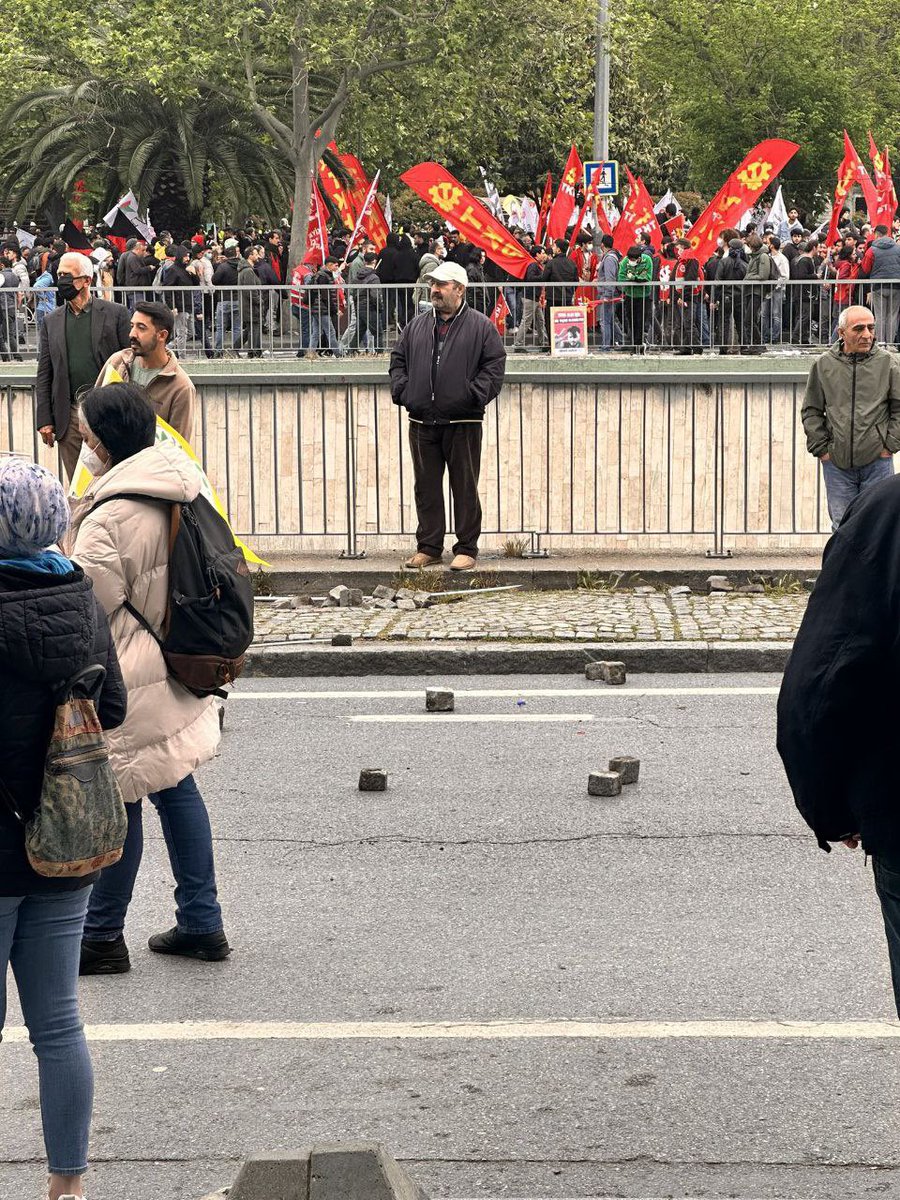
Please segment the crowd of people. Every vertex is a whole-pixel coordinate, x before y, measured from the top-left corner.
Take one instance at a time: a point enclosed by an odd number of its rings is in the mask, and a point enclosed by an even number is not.
[[[325,252],[312,252],[290,270],[290,230],[285,220],[275,229],[198,229],[182,242],[169,232],[121,244],[102,227],[86,226],[96,295],[128,306],[150,299],[166,303],[176,314],[172,346],[177,354],[260,357],[272,351],[340,356],[384,351],[413,316],[429,306],[427,274],[442,261],[459,264],[466,272],[470,305],[489,316],[502,306],[498,327],[515,353],[550,351],[550,308],[582,305],[587,311],[590,347],[599,351],[660,349],[680,353],[761,353],[772,346],[808,347],[833,343],[840,311],[857,302],[871,302],[883,337],[893,344],[900,318],[900,222],[873,228],[845,209],[831,244],[823,227],[808,229],[796,207],[779,224],[754,224],[721,230],[714,253],[704,261],[695,257],[688,235],[697,213],[678,214],[674,204],[659,215],[660,235],[644,230],[625,251],[613,235],[580,230],[544,246],[517,225],[510,230],[534,259],[522,280],[513,279],[456,231],[440,223],[389,234],[382,248],[342,227],[332,229]],[[34,322],[39,342],[45,319],[63,299],[58,290],[59,264],[69,248],[60,236],[34,229],[23,246],[11,230],[0,241],[0,358],[16,358],[26,351],[25,325]],[[682,236],[668,235],[674,222]]]

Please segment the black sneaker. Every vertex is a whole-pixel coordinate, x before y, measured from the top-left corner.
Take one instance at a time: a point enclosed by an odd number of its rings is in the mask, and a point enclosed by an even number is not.
[[[114,940],[98,940],[82,939],[79,972],[81,976],[91,975],[128,973],[131,967],[128,949],[123,936],[120,936]]]
[[[182,933],[175,927],[165,932],[152,936],[147,943],[151,950],[158,953],[183,956],[203,961],[222,961],[232,952],[223,930],[208,934],[192,934]]]

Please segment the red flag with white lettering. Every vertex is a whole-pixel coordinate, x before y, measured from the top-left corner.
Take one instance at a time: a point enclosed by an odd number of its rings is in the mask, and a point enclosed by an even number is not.
[[[358,219],[371,188],[371,184],[359,159],[352,154],[340,152],[333,141],[329,146],[341,161],[352,181],[352,187],[350,192],[354,215]],[[384,248],[390,227],[385,214],[376,195],[371,201],[368,211],[363,216],[362,228],[367,238],[373,242],[379,252]]]
[[[310,205],[305,258],[309,259],[311,255],[318,256],[320,265],[325,259],[327,252],[327,241],[326,232],[327,222],[324,204],[314,179],[311,183]]]
[[[573,214],[576,202],[576,191],[582,175],[582,164],[575,145],[572,145],[559,187],[548,216],[546,235],[551,240],[563,238]]]
[[[511,314],[503,292],[499,290],[497,301],[489,318],[502,336],[506,334],[506,320]]]
[[[458,230],[463,237],[486,253],[487,257],[515,277],[521,279],[534,259],[512,235],[445,167],[433,162],[422,162],[401,175],[401,180]]]
[[[758,200],[763,191],[776,177],[799,148],[799,144],[783,139],[767,139],[753,148],[731,175],[688,233],[692,248],[685,251],[685,257],[707,261],[715,251],[717,237],[721,230],[736,223]]]
[[[854,183],[860,183],[870,220],[872,220],[880,207],[878,193],[845,129],[844,131],[844,157],[838,171],[834,203],[826,242],[830,245],[836,241],[840,212],[843,207]]]
[[[641,178],[636,181],[627,165],[626,170],[630,191],[628,199],[613,233],[614,247],[619,254],[625,254],[629,247],[637,243],[642,232],[648,232],[655,250],[660,253],[662,246],[662,233],[653,206],[653,202]]]

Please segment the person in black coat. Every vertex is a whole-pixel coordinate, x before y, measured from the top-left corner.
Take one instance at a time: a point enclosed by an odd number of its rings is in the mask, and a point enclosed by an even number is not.
[[[546,290],[546,306],[544,312],[548,347],[552,345],[552,307],[568,307],[572,305],[579,280],[578,268],[575,262],[568,257],[568,242],[564,239],[555,239],[554,244],[554,254],[544,267],[540,281],[545,284],[563,284],[567,286],[549,286]]]
[[[896,766],[897,729],[900,725],[900,696],[894,680],[900,664],[900,477],[894,476],[870,488],[853,501],[826,548],[820,576],[812,594],[785,672],[778,702],[777,744],[798,810],[812,830],[821,849],[829,852],[831,843],[841,843],[872,856],[875,888],[881,903],[890,956],[895,1003],[900,1015],[900,806],[897,799]]]
[[[91,1116],[92,1070],[76,1001],[82,931],[89,893],[98,873],[77,878],[46,878],[33,872],[26,857],[22,822],[32,818],[40,797],[46,757],[60,686],[86,667],[98,663],[107,672],[95,702],[102,727],[114,728],[124,721],[127,698],[106,618],[83,571],[60,553],[48,548],[65,536],[69,509],[62,486],[50,472],[19,457],[0,459],[0,979],[12,964],[24,1018],[39,1064],[42,1119],[50,1178],[50,1196],[81,1194],[80,1177],[87,1168],[88,1136]],[[5,1019],[5,1005],[0,988],[0,1029]]]

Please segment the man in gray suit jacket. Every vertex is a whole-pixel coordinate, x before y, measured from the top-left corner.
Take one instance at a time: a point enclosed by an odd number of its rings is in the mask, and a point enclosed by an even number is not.
[[[75,411],[80,393],[95,384],[98,372],[110,356],[130,345],[130,315],[125,306],[92,297],[93,263],[86,255],[72,252],[62,256],[57,275],[58,298],[64,302],[45,318],[40,348],[36,384],[38,430],[45,444],[51,447],[57,442],[67,477],[71,480],[77,463],[82,441]]]

